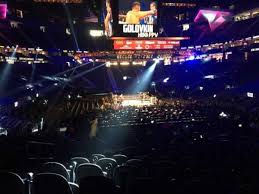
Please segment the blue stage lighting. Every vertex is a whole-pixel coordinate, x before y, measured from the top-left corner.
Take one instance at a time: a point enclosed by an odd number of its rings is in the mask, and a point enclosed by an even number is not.
[[[154,73],[157,63],[155,62],[154,64],[149,67],[145,72],[144,70],[144,73],[138,77],[138,81],[137,79],[134,83],[131,87],[130,86],[129,93],[133,93],[135,94],[141,92],[146,91],[146,90],[150,85],[150,83],[152,79],[152,77]]]
[[[166,83],[168,82],[170,78],[168,77],[164,79],[163,82]]]

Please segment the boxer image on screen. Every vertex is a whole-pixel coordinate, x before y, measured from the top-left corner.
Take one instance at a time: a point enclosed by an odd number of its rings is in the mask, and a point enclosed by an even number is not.
[[[113,32],[112,31],[112,12],[110,0],[106,0],[106,10],[107,14],[104,21],[105,31],[106,36],[111,37]]]
[[[141,11],[141,4],[138,2],[134,2],[132,5],[132,10],[127,13],[126,18],[126,24],[140,24],[140,21],[146,17],[149,16],[155,15],[157,12],[157,10],[156,9],[148,11]]]
[[[152,2],[151,4],[150,2],[150,10],[155,12],[155,14],[147,16],[148,17],[145,17],[141,23],[142,24],[146,24],[153,25],[157,24],[157,6],[156,2]]]

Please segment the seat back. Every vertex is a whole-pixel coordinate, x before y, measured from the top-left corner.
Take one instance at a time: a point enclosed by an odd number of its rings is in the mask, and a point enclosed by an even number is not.
[[[44,164],[40,167],[39,173],[53,173],[58,174],[62,176],[68,181],[70,180],[70,176],[66,168],[63,164],[55,162],[48,162]]]
[[[114,154],[112,158],[115,159],[118,165],[121,165],[127,162],[128,158],[126,155],[118,154],[115,155]]]
[[[24,194],[25,192],[25,184],[23,180],[22,180],[20,176],[14,173],[8,172],[0,172],[0,193],[7,194]]]
[[[79,185],[80,190],[80,194],[105,194],[103,193],[115,194],[119,193],[119,188],[115,186],[111,179],[101,176],[91,176],[93,177],[89,177],[83,178],[80,182],[80,187]]]
[[[115,168],[117,167],[117,163],[116,160],[115,160],[111,158],[103,158],[99,160],[98,160],[96,164],[101,167],[104,172],[106,172],[108,177],[111,178],[112,178],[113,173]]]
[[[73,157],[72,159],[71,157],[70,163],[76,162],[76,165],[78,165],[86,163],[90,163],[90,162],[87,158],[81,157]]]
[[[82,164],[86,164],[91,162],[86,158],[82,157],[73,157],[72,159],[71,157],[70,164],[71,166],[72,164],[72,169],[70,170],[72,170],[70,175],[70,179],[73,183],[75,180],[75,172],[78,166]]]
[[[138,159],[131,159],[127,161],[126,164],[128,166],[141,167],[145,164],[144,163],[142,160]]]
[[[68,182],[67,181],[64,177],[58,174],[50,173],[40,173],[35,176],[33,181],[32,188],[33,194],[73,194]]]
[[[126,191],[126,188],[129,181],[131,179],[138,176],[138,172],[139,168],[131,166],[119,166],[114,169],[113,179],[114,183],[122,189],[122,191]]]
[[[98,165],[92,164],[81,164],[81,166],[80,164],[76,170],[76,183],[80,183],[80,180],[87,177],[94,176],[104,176],[102,169]]]

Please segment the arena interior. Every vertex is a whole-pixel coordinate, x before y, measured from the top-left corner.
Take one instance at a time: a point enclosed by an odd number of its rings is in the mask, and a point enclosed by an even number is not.
[[[0,0],[0,194],[200,194],[259,194],[259,17],[259,2],[255,0],[155,0]]]

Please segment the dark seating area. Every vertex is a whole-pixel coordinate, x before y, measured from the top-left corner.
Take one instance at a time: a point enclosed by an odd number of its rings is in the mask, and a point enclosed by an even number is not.
[[[259,39],[259,1],[227,0],[173,0],[0,0],[0,194],[259,194]]]

